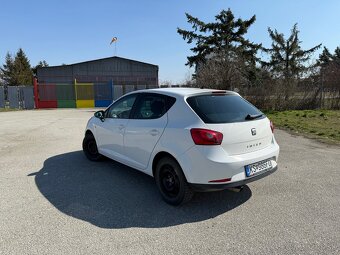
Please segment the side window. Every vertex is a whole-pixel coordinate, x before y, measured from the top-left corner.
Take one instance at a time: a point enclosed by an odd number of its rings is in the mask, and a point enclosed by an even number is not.
[[[132,118],[135,119],[156,119],[162,117],[172,105],[168,107],[168,101],[169,101],[167,96],[156,94],[152,94],[145,93],[138,101],[135,108],[134,113]]]
[[[124,119],[128,119],[133,106],[137,96],[138,95],[135,94],[128,96],[121,99],[117,102],[112,105],[107,111],[106,116],[106,118],[113,118]]]

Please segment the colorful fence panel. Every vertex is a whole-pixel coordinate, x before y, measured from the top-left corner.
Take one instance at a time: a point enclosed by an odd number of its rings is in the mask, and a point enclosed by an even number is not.
[[[105,107],[109,106],[112,102],[113,101],[113,97],[112,82],[108,82],[110,83],[95,83],[94,86],[95,103],[95,107]]]
[[[4,87],[0,87],[0,108],[4,108],[5,106],[5,100]]]
[[[39,93],[38,104],[39,108],[57,108],[57,100],[56,85],[54,84],[38,84],[38,95]]]
[[[58,108],[76,108],[76,102],[75,89],[75,85],[73,84],[56,84],[57,102],[57,103]]]
[[[34,83],[34,97],[36,108],[81,108],[104,107],[108,106],[115,100],[116,100],[125,94],[137,90],[146,89],[150,86],[137,84],[135,85],[118,83],[119,85],[113,84],[113,80],[108,81],[97,79],[97,82],[80,82],[75,79],[73,84],[66,81],[58,83],[39,83],[35,78]],[[26,107],[31,107],[32,103]],[[85,81],[86,79],[81,80]]]
[[[76,102],[77,109],[78,108],[90,108],[95,106],[94,101],[94,84],[92,83],[79,83],[75,82]]]

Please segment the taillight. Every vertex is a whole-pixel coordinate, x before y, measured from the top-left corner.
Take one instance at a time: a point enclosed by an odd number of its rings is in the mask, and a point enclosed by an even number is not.
[[[196,145],[220,145],[222,142],[223,138],[223,134],[219,132],[211,130],[206,129],[202,129],[194,128],[190,130],[191,134],[193,140]]]
[[[272,121],[270,121],[270,127],[272,131],[273,134],[274,132],[274,125]]]

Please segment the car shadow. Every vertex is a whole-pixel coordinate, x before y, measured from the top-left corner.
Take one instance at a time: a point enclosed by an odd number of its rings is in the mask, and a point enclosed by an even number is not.
[[[192,201],[182,206],[174,207],[163,202],[156,186],[153,178],[131,168],[107,159],[101,162],[91,162],[84,157],[82,150],[53,156],[45,160],[43,168],[39,171],[28,175],[35,178],[36,185],[45,198],[60,211],[68,215],[88,222],[102,228],[127,228],[131,227],[158,228],[172,226],[187,223],[203,221],[218,216],[231,210],[247,201],[251,196],[251,191],[247,185],[241,192],[226,191],[207,193],[197,193]]]

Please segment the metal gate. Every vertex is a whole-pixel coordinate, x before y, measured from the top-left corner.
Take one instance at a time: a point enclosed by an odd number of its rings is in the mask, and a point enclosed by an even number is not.
[[[113,99],[116,100],[123,95],[123,86],[121,85],[113,85]]]
[[[31,86],[21,86],[23,87],[19,87],[19,95],[21,103],[21,107],[24,109],[34,109],[34,104],[33,87]]]
[[[19,105],[19,101],[18,86],[8,86],[8,95],[9,107],[12,108],[19,108],[20,104]]]
[[[57,100],[57,104],[58,108],[76,108],[76,107],[75,86],[72,84],[56,84]]]
[[[95,106],[94,101],[94,84],[92,83],[77,83],[76,81],[75,86],[76,100],[76,104],[77,108],[90,108]]]
[[[133,85],[125,85],[125,93],[127,93],[131,92],[135,90],[135,86]]]
[[[57,104],[56,85],[54,84],[50,84],[42,83],[37,86],[38,94],[38,104],[39,108],[57,108]]]
[[[94,87],[95,107],[105,107],[109,106],[112,102],[113,101],[112,88],[112,83],[110,82],[108,83],[96,83],[95,82]]]

